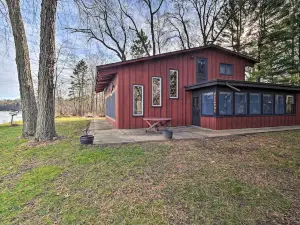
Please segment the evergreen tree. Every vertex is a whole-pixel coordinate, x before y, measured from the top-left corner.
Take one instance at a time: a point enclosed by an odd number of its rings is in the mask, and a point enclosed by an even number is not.
[[[290,0],[285,3],[284,10],[281,11],[282,20],[278,21],[281,22],[276,26],[276,30],[273,32],[273,36],[277,37],[278,44],[276,50],[275,56],[276,58],[274,72],[280,76],[280,83],[288,83],[296,85],[300,85],[300,21],[300,2],[295,0]]]
[[[133,45],[131,47],[131,54],[132,58],[138,58],[142,57],[147,56],[147,53],[145,49],[145,47],[148,51],[149,52],[151,48],[150,40],[148,40],[148,36],[146,35],[142,29],[140,30],[139,35],[138,34],[139,38],[133,41]]]
[[[78,102],[78,109],[76,110],[79,115],[82,116],[84,115],[84,106],[83,106],[85,94],[84,92],[85,88],[88,83],[89,79],[87,76],[88,68],[87,63],[83,60],[82,60],[78,62],[73,71],[73,75],[69,76],[71,77],[71,86],[69,89],[69,97],[73,98],[75,109],[76,107],[76,102]]]
[[[255,2],[254,7],[255,10],[252,13],[251,18],[249,26],[250,28],[246,38],[249,40],[246,46],[247,46],[250,51],[250,54],[257,58],[261,62],[256,65],[255,70],[251,77],[252,81],[254,79],[260,81],[272,82],[278,79],[273,69],[275,64],[274,61],[275,52],[278,44],[278,37],[272,35],[276,29],[276,24],[283,19],[282,16],[284,16],[280,13],[285,7],[285,0],[263,0]]]
[[[295,0],[265,0],[258,3],[257,7],[254,14],[255,16],[252,21],[255,25],[256,31],[253,32],[251,37],[256,37],[248,44],[252,50],[252,52],[260,61],[251,77],[252,80],[258,79],[262,79],[262,81],[277,83],[284,83],[298,85],[300,84],[299,72],[300,68],[299,49],[300,45],[299,41],[300,35],[300,22],[299,1]]]
[[[229,21],[226,26],[220,37],[219,43],[231,48],[233,51],[240,52],[244,51],[246,46],[245,45],[245,37],[243,40],[243,36],[245,36],[247,27],[247,21],[249,20],[250,16],[251,10],[253,10],[253,2],[250,0],[229,0],[228,3],[227,7],[225,9],[226,18],[230,18]]]

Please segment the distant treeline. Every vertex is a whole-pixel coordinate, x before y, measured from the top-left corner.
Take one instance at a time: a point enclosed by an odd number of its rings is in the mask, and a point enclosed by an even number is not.
[[[5,111],[16,110],[21,111],[21,104],[20,100],[0,100],[0,111]]]

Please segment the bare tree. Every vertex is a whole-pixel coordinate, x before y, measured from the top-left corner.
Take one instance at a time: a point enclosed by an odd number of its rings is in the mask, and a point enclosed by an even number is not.
[[[192,46],[189,31],[190,22],[187,18],[187,14],[191,13],[190,12],[188,2],[187,0],[174,0],[172,1],[174,10],[173,10],[167,14],[167,19],[173,30],[176,34],[175,35],[180,41],[180,43],[182,47],[182,49],[191,48]]]
[[[156,55],[156,46],[155,29],[155,20],[154,16],[158,13],[161,7],[164,0],[141,0],[146,6],[150,17],[149,21],[151,33],[152,45],[152,54],[155,55]]]
[[[64,41],[64,42],[60,44],[56,51],[54,77],[54,90],[55,108],[59,115],[63,115],[62,104],[62,89],[65,88],[65,83],[63,75],[66,70],[71,69],[70,65],[72,61],[72,56],[71,48],[67,40]]]
[[[54,95],[54,75],[55,53],[55,42],[56,18],[57,0],[43,0],[41,5],[40,26],[40,51],[39,62],[38,85],[38,114],[36,134],[35,137],[37,141],[51,140],[56,136],[55,123]]]
[[[159,54],[161,54],[163,52],[163,48],[167,48],[169,44],[173,37],[174,36],[170,35],[170,31],[168,25],[168,21],[167,14],[165,13],[157,13],[155,16],[155,21],[154,25],[156,36],[155,35],[155,40],[157,44],[157,49]]]
[[[10,22],[12,29],[14,38],[16,54],[16,61],[18,73],[18,78],[19,82],[22,107],[23,129],[22,134],[24,137],[28,136],[32,136],[35,134],[37,115],[37,108],[32,78],[31,73],[29,53],[28,46],[23,20],[21,13],[20,4],[19,0],[6,0],[7,7],[8,7]]]
[[[82,0],[76,0],[77,4],[82,15],[82,20],[84,28],[67,28],[73,33],[82,33],[86,35],[89,40],[95,40],[101,43],[103,46],[112,51],[123,61],[127,60],[126,59],[126,50],[128,38],[128,29],[124,13],[114,1],[106,0],[94,0],[90,1]]]
[[[219,37],[225,28],[231,16],[225,13],[224,12],[228,4],[228,0],[189,0],[192,6],[195,10],[197,14],[203,43],[203,45],[213,44]]]
[[[131,22],[133,26],[134,27],[129,26],[129,29],[133,30],[141,42],[142,45],[147,55],[147,56],[151,56],[150,55],[148,48],[148,44],[143,37],[144,37],[142,31],[143,33],[143,30],[138,28],[137,23],[134,18],[122,4],[120,0],[118,0],[120,7],[120,8],[126,17],[128,17]]]
[[[217,43],[224,46],[232,48],[235,52],[241,52],[245,50],[246,46],[246,41],[245,36],[248,27],[248,31],[250,28],[247,24],[251,18],[251,14],[255,9],[252,3],[252,0],[228,0],[228,5],[225,11],[230,17],[230,19],[228,23],[220,36],[220,38]]]
[[[7,5],[6,5],[4,0],[0,0],[0,20],[4,22],[0,24],[0,42],[5,42],[5,46],[9,46],[8,40],[9,40],[8,36],[10,35],[10,31],[9,26],[10,23],[9,18],[9,14]],[[7,49],[8,51],[8,48]]]

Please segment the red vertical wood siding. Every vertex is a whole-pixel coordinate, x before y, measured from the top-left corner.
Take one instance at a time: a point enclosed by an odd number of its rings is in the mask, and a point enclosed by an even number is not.
[[[162,58],[149,60],[121,66],[118,69],[118,79],[119,83],[118,92],[119,96],[118,101],[118,118],[117,127],[122,129],[147,127],[146,123],[141,119],[144,117],[172,117],[172,126],[176,126],[191,125],[191,109],[192,105],[191,100],[191,92],[185,91],[184,86],[191,85],[196,83],[196,58],[199,57],[207,58],[208,62],[208,80],[215,79],[221,79],[244,80],[245,73],[244,70],[247,60],[215,49],[207,49],[197,52],[180,54]],[[144,85],[144,116],[133,116],[132,105],[132,93],[134,84]],[[162,107],[152,107],[152,76],[157,76],[162,78]],[[169,69],[176,69],[179,73],[179,95],[178,99],[169,99]],[[219,63],[226,63],[233,64],[234,68],[234,76],[225,76],[219,75]],[[209,124],[216,129],[216,122],[212,118]]]
[[[206,49],[198,52],[184,53],[158,59],[153,59],[120,66],[117,70],[117,75],[112,82],[115,86],[116,98],[116,119],[107,118],[114,127],[123,129],[148,127],[142,117],[172,117],[172,126],[192,125],[192,91],[185,91],[184,86],[191,85],[196,83],[196,58],[199,57],[207,58],[208,62],[208,80],[216,79],[237,80],[244,80],[245,72],[245,67],[248,63],[247,60],[215,49]],[[201,127],[218,130],[227,129],[250,128],[296,125],[300,125],[300,92],[296,97],[296,115],[251,116],[241,117],[201,117]],[[132,107],[133,103],[133,84],[144,86],[144,116],[133,116],[133,111]],[[162,107],[152,107],[152,76],[157,76],[162,78]],[[169,99],[169,69],[176,69],[179,73],[179,84],[178,99]],[[219,74],[219,67],[220,63],[233,64],[234,72],[234,76],[225,76]]]
[[[300,93],[297,93],[296,98],[296,115],[283,115],[261,116],[256,116],[224,117],[207,117],[201,116],[201,127],[206,128],[219,130],[230,129],[251,128],[270,127],[283,126],[287,126],[300,125]]]

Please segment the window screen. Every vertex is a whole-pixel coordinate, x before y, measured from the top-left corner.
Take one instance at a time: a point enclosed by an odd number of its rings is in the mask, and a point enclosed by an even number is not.
[[[284,95],[275,95],[275,114],[284,114]]]
[[[233,75],[233,65],[231,64],[220,64],[220,74],[223,75]]]
[[[204,115],[214,115],[214,96],[213,92],[209,92],[207,93],[203,93],[202,96],[201,107],[203,116]]]
[[[233,103],[232,98],[233,94],[230,92],[220,92],[219,95],[219,114],[222,115],[232,115],[233,113]]]
[[[239,115],[243,114],[247,114],[247,94],[245,93],[235,93],[235,114]]]
[[[261,114],[261,94],[259,93],[250,93],[250,106],[249,108],[250,114],[254,115],[259,114]]]
[[[263,94],[263,114],[273,114],[273,95],[271,94]]]
[[[143,116],[143,86],[141,85],[133,85],[133,115],[136,116]]]

